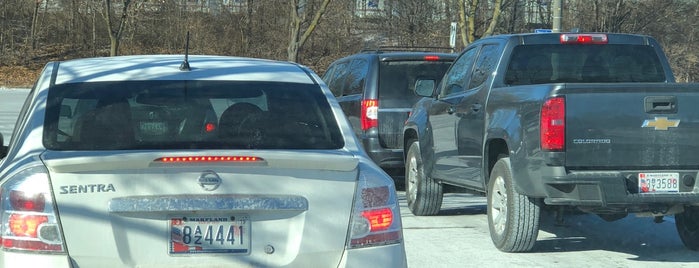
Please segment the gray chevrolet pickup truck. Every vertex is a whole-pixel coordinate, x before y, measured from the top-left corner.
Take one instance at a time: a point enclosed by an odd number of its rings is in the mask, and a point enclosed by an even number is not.
[[[471,44],[461,53],[439,84],[427,79],[417,81],[415,86],[417,94],[425,97],[414,106],[404,128],[407,204],[414,215],[433,215],[438,213],[442,204],[443,185],[447,184],[486,194],[488,221],[492,240],[499,250],[507,252],[530,251],[536,242],[542,208],[554,208],[561,216],[563,211],[572,208],[583,212],[596,214],[609,222],[623,218],[630,213],[652,217],[659,223],[666,216],[674,216],[679,235],[686,247],[697,251],[699,246],[699,145],[699,84],[677,84],[659,42],[648,36],[604,33],[551,33],[502,35],[485,38]]]

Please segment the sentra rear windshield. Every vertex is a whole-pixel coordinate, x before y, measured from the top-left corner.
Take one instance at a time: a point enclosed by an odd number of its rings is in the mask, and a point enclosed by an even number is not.
[[[653,47],[644,45],[622,45],[608,44],[606,45],[523,45],[515,47],[505,77],[505,84],[516,85],[551,83],[588,83],[611,82],[662,82],[666,81],[664,70]]]
[[[143,149],[336,149],[344,147],[344,142],[328,102],[318,85],[262,82],[198,81],[130,81],[126,82],[99,82],[58,85],[50,89],[44,128],[44,146],[51,150],[120,150]]]

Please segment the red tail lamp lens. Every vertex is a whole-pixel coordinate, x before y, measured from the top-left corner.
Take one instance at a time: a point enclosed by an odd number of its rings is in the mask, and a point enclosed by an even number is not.
[[[205,124],[205,131],[208,133],[210,133],[214,131],[215,129],[216,131],[216,125],[217,124],[213,123],[210,122]]]
[[[44,194],[40,193],[29,193],[21,191],[12,190],[10,193],[10,202],[13,208],[14,209],[20,211],[31,211],[40,212],[44,211],[45,205],[46,204]]]
[[[393,221],[393,214],[390,208],[383,208],[382,209],[370,210],[362,212],[362,216],[368,220],[370,224],[370,231],[373,232],[387,230],[391,225]]]
[[[540,121],[540,129],[541,133],[540,137],[541,147],[543,150],[556,151],[562,151],[565,147],[565,99],[562,97],[556,97],[547,100],[542,107]]]
[[[374,99],[366,99],[362,101],[361,114],[361,124],[362,130],[366,130],[370,129],[374,127],[378,127],[378,100]]]

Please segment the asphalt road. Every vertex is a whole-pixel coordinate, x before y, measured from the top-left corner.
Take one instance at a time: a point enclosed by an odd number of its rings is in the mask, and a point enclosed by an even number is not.
[[[668,217],[665,222],[657,224],[650,218],[639,218],[632,215],[616,222],[607,222],[593,215],[579,214],[567,215],[563,225],[556,224],[553,213],[543,213],[538,241],[532,253],[502,253],[493,246],[489,236],[486,214],[486,202],[484,197],[463,193],[446,193],[441,212],[438,216],[421,217],[413,216],[406,207],[404,192],[399,192],[406,250],[409,267],[608,267],[699,267],[699,252],[687,250],[682,244],[676,232],[673,217]],[[17,116],[28,90],[24,89],[0,89],[0,131],[5,138],[4,144],[8,143]]]
[[[531,253],[504,253],[497,250],[491,243],[487,222],[485,197],[462,193],[449,193],[445,195],[441,212],[436,216],[412,216],[405,203],[404,192],[399,192],[402,205],[401,209],[408,262],[410,267],[699,267],[699,253],[685,248],[677,235],[673,217],[666,217],[665,222],[655,224],[652,218],[629,216],[616,222],[607,222],[594,215],[586,214],[566,214],[563,225],[557,224],[553,212],[542,213],[542,220],[537,243]]]

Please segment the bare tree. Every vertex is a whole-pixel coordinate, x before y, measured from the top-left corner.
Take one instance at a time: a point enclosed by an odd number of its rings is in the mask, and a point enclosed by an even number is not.
[[[288,60],[294,62],[298,62],[299,52],[300,48],[304,45],[317,26],[327,7],[331,0],[323,0],[319,8],[315,13],[312,19],[302,34],[302,25],[307,18],[307,15],[311,9],[309,5],[307,5],[309,0],[293,0],[288,3],[290,3],[290,17],[291,21],[290,26],[290,38],[287,51],[288,53]]]
[[[107,25],[110,41],[110,56],[117,56],[119,51],[120,40],[124,31],[128,16],[128,10],[132,0],[123,0],[122,5],[121,14],[117,14],[112,11],[112,0],[105,0],[105,8],[103,16]]]
[[[34,9],[32,17],[31,35],[30,36],[31,45],[32,49],[36,49],[37,35],[38,30],[39,26],[39,9],[41,5],[42,1],[43,0],[35,0],[34,3]]]
[[[181,53],[185,32],[191,31],[190,53],[246,56],[302,62],[321,74],[329,63],[338,58],[353,53],[371,43],[407,46],[446,46],[448,39],[450,22],[458,22],[458,49],[482,37],[502,33],[521,33],[551,26],[550,0],[267,0],[244,0],[234,1],[204,0],[0,0],[0,67],[11,65],[23,66],[29,69],[41,68],[47,61],[99,55]],[[619,32],[650,35],[658,39],[666,52],[678,81],[687,82],[699,80],[699,20],[694,19],[699,15],[699,1],[677,0],[565,0],[562,11],[561,30],[566,31],[576,28],[586,31]]]
[[[502,0],[495,0],[493,4],[493,10],[492,14],[493,14],[488,27],[485,31],[483,35],[484,36],[489,36],[493,34],[498,23],[498,20],[500,16],[502,8]]]
[[[495,32],[502,9],[503,4],[501,0],[487,1],[482,2],[478,0],[459,0],[459,28],[461,35],[461,40],[463,45],[466,46],[481,37],[491,35]],[[486,21],[489,21],[487,27],[483,30],[478,29],[477,26]],[[478,17],[479,14],[492,14],[492,17],[488,18],[483,16]],[[492,11],[485,7],[480,6],[487,3],[487,6],[493,6]]]

